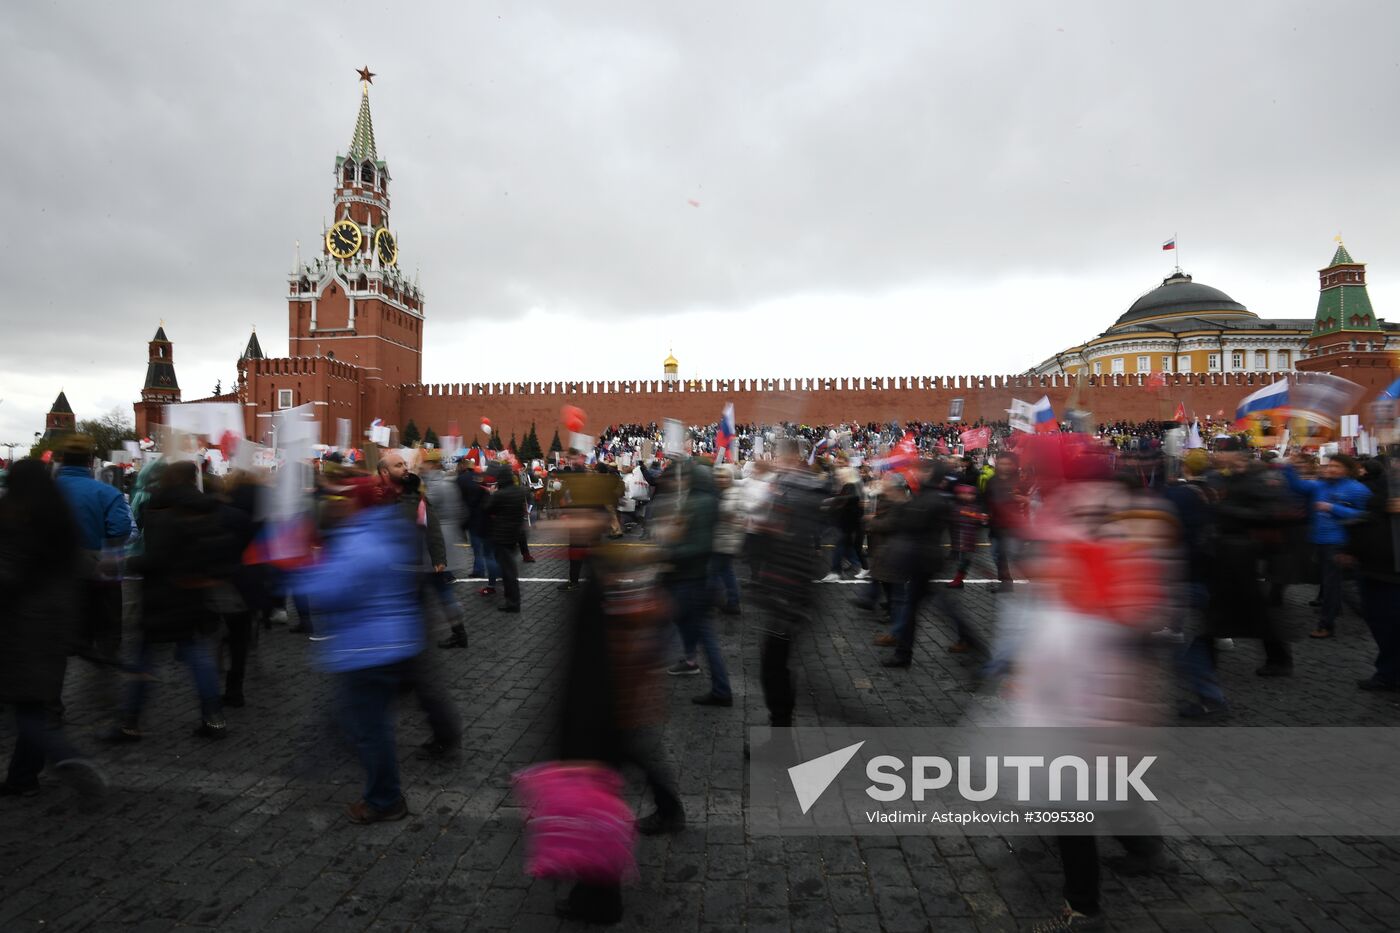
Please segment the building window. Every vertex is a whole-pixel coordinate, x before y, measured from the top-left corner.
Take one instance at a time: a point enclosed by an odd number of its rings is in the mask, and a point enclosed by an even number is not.
[[[1236,350],[1231,352],[1231,370],[1241,370],[1245,367],[1244,358],[1244,352]]]
[[[369,161],[365,161],[361,166],[360,174],[362,183],[368,186],[373,187],[375,180],[375,166]]]
[[[1284,371],[1291,369],[1291,355],[1289,350],[1281,350],[1277,352],[1277,370]]]
[[[1161,368],[1164,373],[1172,371],[1172,356],[1163,356],[1161,359]]]
[[[1094,361],[1092,365],[1093,375],[1097,376],[1102,374],[1102,361]]]
[[[964,398],[956,398],[951,400],[948,419],[949,421],[956,422],[962,420],[964,408]]]
[[[1150,371],[1150,357],[1146,355],[1141,355],[1137,357],[1137,372],[1141,373]]]
[[[288,409],[293,407],[293,390],[289,389],[279,389],[277,396],[279,409]]]
[[[1208,364],[1207,369],[1211,372],[1216,372],[1220,370],[1220,355],[1217,353],[1208,354]]]
[[[1190,355],[1180,355],[1177,359],[1177,372],[1193,372]]]
[[[1254,358],[1254,369],[1258,371],[1266,371],[1268,368],[1268,354],[1266,350],[1255,351]]]
[[[1124,358],[1114,358],[1111,362],[1111,370],[1113,374],[1122,374],[1125,370]]]

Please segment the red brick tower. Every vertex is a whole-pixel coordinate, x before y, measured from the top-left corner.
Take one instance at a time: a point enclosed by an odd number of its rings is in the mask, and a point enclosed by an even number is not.
[[[54,438],[61,435],[74,433],[76,429],[75,424],[75,416],[67,399],[65,392],[61,390],[46,417],[45,432],[45,438]]]
[[[417,383],[421,380],[423,297],[419,287],[401,272],[396,235],[390,231],[389,169],[377,155],[368,96],[372,73],[363,68],[360,107],[347,155],[335,159],[332,223],[324,233],[321,256],[307,265],[298,261],[289,276],[289,356],[294,357],[329,357],[364,369],[367,388],[375,395],[380,387]]]

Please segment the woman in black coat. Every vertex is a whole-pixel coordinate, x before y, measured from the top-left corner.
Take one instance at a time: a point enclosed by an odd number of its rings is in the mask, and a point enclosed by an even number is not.
[[[0,604],[6,607],[0,618],[0,701],[14,705],[18,736],[5,781],[0,786],[0,796],[31,796],[39,792],[39,774],[46,764],[84,792],[97,793],[106,788],[105,776],[71,746],[52,711],[60,702],[67,656],[76,642],[79,542],[74,519],[46,465],[28,458],[15,464],[8,473],[7,491],[0,501]]]

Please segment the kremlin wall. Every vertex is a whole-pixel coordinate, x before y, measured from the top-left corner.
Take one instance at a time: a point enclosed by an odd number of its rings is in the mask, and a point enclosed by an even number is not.
[[[716,422],[725,403],[733,403],[737,422],[772,424],[783,421],[813,425],[902,421],[949,422],[960,399],[962,422],[1005,420],[1013,397],[1032,402],[1047,394],[1058,415],[1073,407],[1090,410],[1098,420],[1170,420],[1178,402],[1201,417],[1230,414],[1243,395],[1286,374],[1169,374],[1165,390],[1146,386],[1146,375],[1088,378],[1069,376],[1026,376],[876,377],[820,379],[766,379],[614,382],[424,385],[403,387],[400,398],[399,425],[411,419],[422,430],[431,425],[440,435],[449,421],[455,421],[469,439],[484,416],[503,437],[523,437],[533,421],[542,436],[558,425],[561,405],[574,404],[588,413],[587,434],[612,424],[657,422],[673,417],[691,426]]]

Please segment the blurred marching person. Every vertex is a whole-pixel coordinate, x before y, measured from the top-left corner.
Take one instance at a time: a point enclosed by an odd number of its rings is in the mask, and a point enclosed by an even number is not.
[[[863,504],[860,488],[861,483],[858,471],[846,465],[836,471],[837,493],[824,504],[836,532],[836,539],[829,573],[823,579],[824,583],[842,579],[843,565],[847,563],[857,572],[857,579],[869,577],[867,561],[860,547]]]
[[[198,490],[198,466],[189,461],[166,464],[157,487],[144,511],[142,553],[131,560],[141,577],[140,643],[131,669],[135,676],[128,688],[120,725],[107,736],[110,741],[135,741],[141,738],[139,724],[153,670],[155,649],[158,644],[173,643],[176,657],[189,666],[200,702],[202,723],[195,733],[212,739],[227,735],[217,669],[209,636],[218,622],[208,602],[212,592],[234,571],[232,537],[219,519],[219,503]]]
[[[496,482],[484,507],[489,517],[493,549],[504,588],[505,601],[497,610],[502,612],[519,613],[521,605],[521,597],[518,568],[515,562],[516,552],[524,532],[526,499],[525,490],[517,483],[513,471],[506,464],[498,464],[493,471]]]
[[[954,623],[956,640],[948,649],[949,653],[987,654],[986,646],[973,630],[956,602],[940,587],[933,586],[930,581],[941,573],[944,559],[943,541],[950,517],[950,507],[937,476],[940,467],[933,461],[922,461],[919,466],[918,490],[911,499],[900,507],[894,521],[896,559],[903,563],[908,577],[891,632],[876,639],[878,645],[894,647],[894,654],[882,662],[882,666],[894,668],[910,667],[919,608],[928,599],[938,614],[949,616]]]
[[[360,824],[403,819],[409,812],[401,789],[395,735],[397,718],[394,706],[396,696],[415,685],[416,674],[411,663],[422,654],[425,644],[423,623],[420,617],[419,531],[404,513],[392,483],[361,480],[351,488],[355,510],[327,530],[320,561],[296,575],[295,587],[315,601],[322,635],[316,642],[320,667],[338,675],[366,779],[362,799],[348,806],[349,820]]]
[[[561,724],[558,757],[565,761],[601,761],[618,768],[629,763],[641,768],[657,809],[637,821],[638,831],[649,835],[680,832],[687,821],[673,774],[662,754],[659,730],[665,709],[659,685],[655,632],[660,608],[654,583],[655,569],[645,562],[650,558],[633,556],[620,547],[601,540],[611,521],[601,508],[575,508],[564,511],[562,520],[569,526],[570,538],[585,546],[589,568],[581,577],[581,590],[569,609],[569,646],[565,667],[565,681],[559,707]],[[578,882],[555,908],[562,917],[582,922],[612,924],[622,919],[621,885]]]
[[[1393,497],[1385,464],[1378,460],[1368,460],[1363,466],[1363,482],[1369,493],[1365,517],[1351,528],[1348,545],[1342,557],[1357,577],[1364,617],[1377,646],[1373,675],[1357,682],[1360,689],[1375,691],[1400,691],[1400,566],[1397,562],[1394,531],[1395,523],[1400,520],[1400,498]]]
[[[445,648],[466,647],[465,614],[454,592],[454,578],[447,568],[446,546],[435,506],[428,496],[421,477],[410,471],[402,454],[393,450],[385,450],[381,454],[378,464],[379,481],[393,487],[398,502],[406,517],[419,528],[422,544],[417,561],[423,576],[424,591],[432,593],[441,612],[449,624],[449,635],[439,646]]]
[[[1289,676],[1294,671],[1290,648],[1280,632],[1258,580],[1266,542],[1274,539],[1279,528],[1287,521],[1290,510],[1289,494],[1283,475],[1252,461],[1237,438],[1222,438],[1215,443],[1215,530],[1207,612],[1208,629],[1191,648],[1214,670],[1217,639],[1240,638],[1261,638],[1265,650],[1266,662],[1255,672],[1260,676]]]
[[[81,434],[68,437],[60,453],[61,465],[56,474],[59,489],[76,523],[81,546],[79,655],[110,664],[118,661],[122,637],[122,592],[120,576],[121,551],[134,529],[130,510],[122,491],[92,477],[93,446],[90,438]]]
[[[1065,435],[1058,456],[1063,480],[1049,488],[1033,534],[1038,548],[1028,562],[1038,623],[1029,630],[1018,657],[1017,726],[1087,729],[1156,725],[1160,718],[1160,686],[1149,646],[1151,621],[1169,599],[1177,571],[1178,523],[1158,495],[1112,482],[1108,453],[1081,436]],[[1098,840],[1092,835],[1057,836],[1063,866],[1065,907],[1057,917],[1035,927],[1044,932],[1104,929],[1106,921],[1099,902]],[[1147,873],[1165,867],[1164,847],[1151,816],[1132,807],[1102,812],[1128,854],[1124,873]],[[1127,749],[1094,741],[1092,754],[1125,753]]]
[[[762,563],[761,556],[762,531],[760,517],[766,512],[770,481],[773,475],[773,462],[768,460],[750,461],[753,469],[742,486],[743,508],[746,515],[746,529],[744,550],[749,568],[749,578],[752,583],[757,580]]]
[[[1019,549],[1018,541],[1026,517],[1028,498],[1023,488],[1019,460],[1011,452],[1002,452],[996,457],[995,474],[987,480],[984,489],[985,507],[989,517],[989,536],[1001,590],[1010,591],[1014,579],[1011,565]]]
[[[206,494],[213,496],[217,504],[216,516],[224,534],[220,540],[228,548],[220,562],[229,567],[230,577],[212,586],[206,605],[226,625],[229,650],[229,663],[222,700],[224,706],[238,708],[245,706],[244,688],[247,660],[251,641],[254,608],[261,609],[265,603],[263,567],[244,564],[242,557],[259,530],[254,519],[257,509],[256,497],[257,485],[251,475],[241,471],[234,471],[223,478],[206,477]]]
[[[951,542],[952,556],[955,563],[955,574],[946,587],[953,589],[962,588],[976,548],[981,528],[987,523],[987,515],[978,507],[976,487],[965,483],[958,483],[953,490],[954,501],[951,516]]]
[[[819,528],[821,503],[825,495],[820,478],[806,470],[798,440],[784,437],[776,443],[773,473],[767,484],[766,506],[760,520],[758,549],[762,556],[755,593],[758,604],[765,610],[761,619],[760,678],[771,727],[790,727],[793,723],[796,695],[789,663],[793,638],[810,623],[815,588],[812,584],[815,558],[810,541]]]
[[[650,504],[651,494],[651,486],[647,479],[645,470],[639,462],[630,468],[624,477],[626,489],[625,495],[633,502],[632,516],[634,523],[645,536],[647,529],[647,515]]]
[[[857,604],[861,609],[874,610],[877,604],[887,610],[891,625],[899,612],[899,604],[909,571],[902,561],[897,549],[895,511],[908,500],[908,487],[903,475],[891,472],[881,478],[866,525],[868,538],[870,579],[868,597],[858,597]]]
[[[684,649],[684,657],[667,671],[674,675],[700,674],[700,668],[695,659],[698,646],[704,649],[710,678],[710,691],[692,699],[698,705],[730,707],[734,703],[727,670],[710,615],[711,600],[707,585],[714,546],[719,507],[709,465],[699,459],[689,458],[674,462],[663,476],[662,485],[674,498],[674,512],[669,518],[664,554],[668,565],[665,581]]]
[[[743,494],[735,482],[735,470],[731,464],[720,464],[712,469],[718,498],[718,516],[715,530],[712,577],[717,581],[724,594],[721,611],[727,615],[740,615],[740,589],[733,562],[743,548],[747,521],[743,506]]]
[[[452,591],[452,577],[446,570],[445,546],[435,512],[421,490],[421,479],[409,470],[400,452],[383,451],[378,468],[378,502],[395,505],[404,521],[413,529],[416,546],[411,563],[419,578],[419,610],[423,593],[432,588],[442,612],[458,620],[453,627],[453,638],[460,632],[465,647],[465,629],[458,630],[463,614]],[[420,756],[443,759],[460,749],[462,733],[460,716],[427,654],[416,652],[412,657],[401,662],[396,675],[404,691],[413,691],[432,731],[432,737],[420,746]],[[425,628],[423,637],[426,644],[426,617],[420,611],[418,617]]]
[[[494,482],[486,473],[479,474],[469,468],[463,472],[459,469],[457,482],[465,513],[465,528],[473,555],[472,578],[487,578],[487,585],[479,590],[482,596],[494,594],[498,568],[490,532],[490,519],[485,505],[489,496],[487,481]]]
[[[0,499],[0,599],[6,609],[0,627],[0,702],[13,706],[17,735],[6,778],[0,785],[0,796],[34,796],[40,792],[39,776],[46,765],[84,794],[98,794],[108,784],[102,772],[68,742],[56,710],[61,698],[68,654],[80,641],[79,610],[84,594],[81,588],[85,545],[69,507],[45,463],[25,458],[11,465],[5,478],[5,493]]]
[[[1284,472],[1291,490],[1309,500],[1311,515],[1309,540],[1316,547],[1321,583],[1318,599],[1320,603],[1317,628],[1309,636],[1317,639],[1334,637],[1336,620],[1342,607],[1343,568],[1337,557],[1345,551],[1348,541],[1347,524],[1366,517],[1370,490],[1354,478],[1356,464],[1350,457],[1339,454],[1331,457],[1322,468],[1320,479],[1302,479],[1292,465],[1286,466]]]
[[[1178,705],[1178,714],[1185,718],[1199,718],[1229,713],[1229,704],[1219,683],[1215,667],[1214,653],[1220,643],[1214,638],[1210,612],[1217,534],[1214,494],[1204,476],[1210,457],[1204,450],[1196,449],[1187,453],[1182,462],[1183,477],[1165,487],[1164,496],[1173,509],[1180,524],[1183,555],[1183,597],[1180,601],[1179,612],[1167,625],[1153,633],[1156,638],[1178,643],[1184,640],[1187,621],[1195,628],[1192,639],[1181,653],[1178,663],[1191,698]]]

